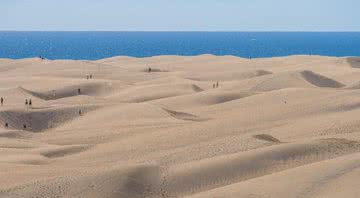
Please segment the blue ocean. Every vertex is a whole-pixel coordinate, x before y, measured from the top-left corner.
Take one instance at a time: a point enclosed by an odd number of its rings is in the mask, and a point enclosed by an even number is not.
[[[11,58],[16,59],[40,56],[50,59],[71,59],[94,60],[115,56],[121,56],[146,57],[160,55],[184,55],[186,56],[204,54],[225,55],[231,55],[248,58],[273,57],[302,54],[306,54],[330,56],[360,56],[360,33],[294,32],[0,32],[0,58]]]

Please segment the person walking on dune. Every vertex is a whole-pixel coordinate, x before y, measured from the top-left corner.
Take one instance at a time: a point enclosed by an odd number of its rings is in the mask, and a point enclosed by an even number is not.
[[[32,101],[33,100],[29,99],[29,104],[30,108],[32,105]]]
[[[1,101],[1,106],[2,106],[4,102],[4,98],[2,97],[1,96],[0,103]]]
[[[28,104],[28,100],[26,98],[25,103],[26,107]]]
[[[53,89],[52,94],[53,99],[57,98],[56,97],[56,91],[54,90]]]

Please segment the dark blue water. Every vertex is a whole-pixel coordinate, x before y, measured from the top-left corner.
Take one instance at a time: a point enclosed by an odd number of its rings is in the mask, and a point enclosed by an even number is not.
[[[92,60],[121,55],[137,57],[145,57],[159,55],[196,55],[203,54],[226,55],[232,55],[242,57],[267,57],[282,56],[298,54],[308,54],[332,56],[360,56],[360,33],[319,33],[261,32],[0,32],[0,58],[11,58],[15,59],[39,56],[43,56],[49,59],[83,59]]]

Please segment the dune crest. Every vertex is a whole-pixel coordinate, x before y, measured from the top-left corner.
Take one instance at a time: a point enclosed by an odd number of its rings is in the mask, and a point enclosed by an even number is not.
[[[253,90],[260,91],[270,91],[279,89],[290,88],[311,88],[315,87],[324,88],[341,88],[346,86],[334,80],[316,73],[306,70],[302,70],[304,71],[286,72],[282,73],[273,75],[273,77],[265,80],[259,84],[254,87]]]

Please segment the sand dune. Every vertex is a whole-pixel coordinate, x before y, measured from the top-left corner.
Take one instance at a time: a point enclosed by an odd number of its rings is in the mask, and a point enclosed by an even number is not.
[[[95,198],[142,197],[242,197],[246,198],[261,197],[317,197],[359,197],[360,193],[357,186],[360,175],[360,132],[359,116],[360,112],[359,57],[290,56],[273,58],[246,59],[229,56],[200,55],[187,57],[173,56],[160,56],[143,58],[117,57],[94,61],[24,59],[20,60],[0,59],[0,96],[5,100],[0,109],[0,198],[34,197],[91,197]],[[25,105],[25,99],[31,99],[33,103],[31,107]],[[91,73],[94,79],[85,79]]]
[[[294,195],[300,195],[306,197],[327,197],[331,198],[344,197],[358,197],[359,191],[356,185],[351,184],[356,181],[352,179],[359,177],[359,154],[354,154],[343,157],[340,157],[335,159],[326,161],[303,166],[296,168],[258,178],[212,190],[208,192],[200,193],[194,196],[189,196],[194,198],[207,197],[277,197],[281,198],[289,197],[289,192]],[[283,190],[285,188],[288,190]]]
[[[210,72],[202,74],[194,74],[186,76],[186,78],[193,80],[202,81],[215,81],[213,80],[222,81],[241,80],[245,79],[250,78],[271,74],[271,72],[264,70],[255,70],[253,71],[240,71],[242,72],[234,71],[226,71],[221,73],[217,72]]]
[[[314,87],[335,88],[339,88],[344,87],[344,85],[336,81],[321,75],[315,73],[311,71],[306,70],[304,71],[300,71],[281,73],[267,80],[259,84],[254,87],[254,90],[259,91],[269,91],[278,89],[291,88],[307,88]]]
[[[158,196],[153,196],[159,194],[159,189],[160,177],[159,168],[156,166],[146,165],[148,166],[140,166],[124,168],[117,168],[112,170],[108,170],[93,174],[74,178],[69,178],[65,177],[41,182],[34,183],[18,187],[7,192],[0,192],[2,197],[7,197],[11,198],[22,197],[21,194],[26,194],[28,198],[43,197],[101,197],[107,197],[111,198],[120,197],[132,197],[136,198],[147,197],[160,197]]]
[[[238,154],[233,154],[216,158],[207,159],[202,161],[179,165],[171,168],[169,171],[167,191],[170,195],[175,196],[207,190],[239,181],[257,177],[279,171],[330,158],[343,155],[347,153],[358,152],[360,148],[360,144],[351,141],[331,139],[332,140],[322,140],[317,142],[313,142],[296,144],[286,144],[263,149],[259,149],[255,151],[250,151]]]
[[[200,87],[194,84],[173,84],[171,85],[162,84],[158,85],[148,85],[131,87],[127,89],[123,90],[117,94],[107,97],[116,100],[126,102],[144,102],[154,100],[182,95],[190,94],[200,92],[204,90],[200,88]],[[151,90],[159,90],[155,92],[150,91]]]
[[[350,57],[352,58],[348,58],[347,61],[351,66],[355,68],[359,68],[360,66],[360,58],[356,57]]]
[[[65,87],[51,90],[43,92],[38,92],[29,90],[22,88],[24,92],[44,100],[55,100],[63,98],[71,97],[80,95],[95,96],[103,96],[111,93],[111,92],[113,88],[113,84],[110,82],[90,82],[88,83],[84,83]]]
[[[170,108],[182,109],[186,109],[194,107],[199,107],[219,104],[247,97],[252,95],[256,93],[248,92],[238,92],[223,90],[217,89],[219,90],[213,90],[196,93],[189,95],[184,95],[168,98],[166,98],[158,100],[151,102],[157,105],[164,106]]]
[[[56,127],[61,124],[67,121],[75,118],[80,116],[78,111],[81,110],[83,114],[96,108],[95,106],[74,106],[76,107],[53,108],[37,109],[15,110],[10,110],[0,111],[0,122],[4,127],[6,122],[8,124],[8,128],[13,129],[21,129],[27,131],[36,132],[40,132],[52,128]]]

